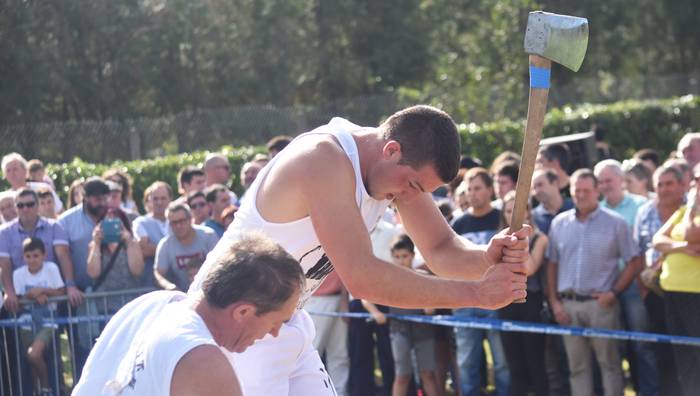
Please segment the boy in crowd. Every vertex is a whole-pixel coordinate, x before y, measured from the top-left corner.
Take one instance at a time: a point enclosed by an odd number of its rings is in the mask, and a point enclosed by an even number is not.
[[[46,218],[52,219],[56,220],[58,216],[55,210],[55,203],[52,190],[47,187],[42,187],[37,190],[38,201],[39,205],[39,215]]]
[[[435,335],[433,326],[428,324],[407,322],[395,320],[390,320],[390,327],[391,342],[395,366],[395,377],[392,392],[392,396],[406,396],[412,377],[412,351],[415,352],[417,369],[421,380],[422,387],[426,396],[440,395],[435,376]],[[410,269],[415,256],[414,244],[407,235],[403,234],[396,239],[391,248],[391,253],[394,264]],[[425,314],[432,315],[435,310],[405,309],[390,307],[390,313],[402,315],[420,315]]]
[[[27,350],[27,358],[32,368],[35,385],[38,379],[40,390],[39,395],[52,394],[49,383],[47,365],[44,359],[44,350],[50,345],[53,335],[52,325],[45,325],[40,322],[46,317],[50,315],[49,311],[55,311],[56,307],[54,302],[46,306],[48,298],[65,294],[65,287],[57,265],[52,262],[44,261],[46,256],[45,247],[41,239],[34,237],[23,240],[23,255],[26,265],[18,268],[13,273],[13,278],[15,289],[17,294],[34,301],[44,307],[33,307],[31,313],[25,313],[20,316],[20,321],[31,318],[33,322],[32,328],[21,327],[23,345],[30,344]]]

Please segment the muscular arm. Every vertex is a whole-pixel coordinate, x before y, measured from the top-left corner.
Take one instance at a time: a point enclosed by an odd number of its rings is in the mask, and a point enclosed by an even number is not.
[[[170,388],[170,396],[216,396],[224,394],[234,396],[242,396],[241,388],[234,371],[230,363],[219,349],[212,345],[202,345],[192,349],[183,356],[177,364],[173,373]]]
[[[453,279],[474,280],[479,279],[490,265],[486,259],[484,253],[485,246],[478,246],[465,239],[458,236],[449,226],[427,192],[413,197],[406,201],[397,201],[396,203],[404,225],[408,233],[424,257],[427,264],[431,271],[440,276]]]
[[[470,306],[493,307],[489,292],[504,293],[493,300],[504,298],[498,305],[507,304],[523,291],[515,292],[511,282],[525,282],[525,277],[521,278],[502,268],[494,270],[509,272],[501,274],[503,283],[498,285],[493,282],[466,282],[421,275],[405,268],[382,261],[373,255],[370,239],[355,200],[355,177],[351,166],[344,153],[327,150],[318,150],[291,176],[297,182],[316,233],[324,249],[347,288],[355,297],[390,306],[409,308],[452,308]],[[444,223],[443,231],[447,234],[451,232]],[[474,259],[479,256],[467,254],[467,258]],[[456,244],[450,248],[457,251]],[[436,246],[430,253],[435,254]]]

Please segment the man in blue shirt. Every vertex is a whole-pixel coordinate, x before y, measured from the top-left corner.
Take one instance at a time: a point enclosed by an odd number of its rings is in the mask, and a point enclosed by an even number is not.
[[[25,265],[22,243],[27,237],[35,237],[41,239],[46,249],[46,260],[60,264],[63,278],[67,287],[67,291],[70,302],[74,305],[80,304],[82,300],[82,295],[76,287],[73,270],[74,270],[68,246],[68,238],[64,228],[53,220],[40,217],[38,213],[38,197],[36,192],[28,188],[23,188],[18,191],[14,202],[18,212],[18,218],[0,227],[0,268],[2,268],[2,281],[5,292],[5,305],[9,311],[16,311],[18,307],[18,300],[12,282],[12,271]]]
[[[92,279],[87,273],[88,246],[92,238],[93,230],[106,213],[109,194],[109,187],[100,177],[90,177],[84,184],[84,194],[83,203],[72,208],[62,214],[58,221],[67,232],[72,260],[74,265],[77,287],[84,291],[93,285]],[[76,367],[74,372],[78,378],[91,347],[91,339],[87,325],[77,325],[75,331],[69,332],[72,336],[75,350]],[[78,308],[78,314],[87,314],[85,304]]]

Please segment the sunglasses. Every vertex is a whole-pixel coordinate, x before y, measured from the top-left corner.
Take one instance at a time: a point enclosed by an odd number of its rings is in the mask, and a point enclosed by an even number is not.
[[[194,204],[190,205],[191,209],[197,209],[202,208],[208,205],[205,203],[192,203]]]
[[[36,206],[36,202],[20,202],[16,204],[16,207],[19,209],[28,208],[32,208]]]

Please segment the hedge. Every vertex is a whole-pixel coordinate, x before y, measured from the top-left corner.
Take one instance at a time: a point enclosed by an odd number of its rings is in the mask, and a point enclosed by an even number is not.
[[[551,109],[546,116],[543,137],[550,137],[588,131],[595,125],[603,127],[606,132],[605,140],[609,143],[613,156],[619,159],[629,158],[636,150],[643,148],[653,148],[666,155],[675,149],[677,142],[685,133],[700,130],[700,97],[688,95],[682,97],[669,99],[637,101],[626,101],[603,105],[584,104],[574,108]],[[506,120],[481,125],[471,124],[459,124],[462,140],[462,151],[466,154],[480,158],[487,165],[502,151],[509,149],[520,153],[525,120],[515,121]]]
[[[700,129],[700,97],[689,96],[659,100],[627,101],[604,105],[583,104],[575,108],[566,107],[550,110],[545,119],[544,138],[590,130],[594,124],[602,126],[607,130],[606,140],[617,158],[628,158],[635,150],[646,147],[654,148],[664,155],[675,149],[678,140],[687,132]],[[144,189],[155,180],[167,181],[176,192],[178,170],[186,165],[202,165],[207,152],[198,151],[146,160],[128,161],[118,161],[111,164],[97,164],[87,163],[77,158],[67,164],[47,164],[48,174],[55,182],[58,191],[64,200],[71,182],[76,179],[100,174],[106,170],[115,167],[126,171],[134,180],[133,198],[140,206]],[[481,125],[471,124],[459,124],[463,153],[478,157],[487,164],[501,152],[505,150],[521,151],[524,120],[518,122],[505,120]],[[257,153],[265,151],[263,147],[255,146],[236,148],[225,146],[220,150],[228,157],[232,172],[232,189],[241,194],[238,173],[243,164]],[[7,183],[2,179],[2,189],[7,188]]]
[[[159,180],[169,183],[175,192],[177,189],[177,175],[180,169],[187,165],[202,166],[208,152],[198,151],[145,160],[127,161],[117,161],[111,164],[93,164],[85,162],[78,158],[69,163],[63,164],[46,164],[48,175],[54,180],[57,189],[65,203],[70,184],[77,179],[101,174],[108,169],[117,168],[129,174],[133,180],[133,199],[142,208],[143,191],[153,182]],[[255,154],[263,151],[262,147],[251,146],[236,148],[225,146],[219,151],[228,158],[231,169],[232,180],[230,185],[234,191],[240,195],[242,193],[239,181],[239,171],[245,162],[251,159]]]

